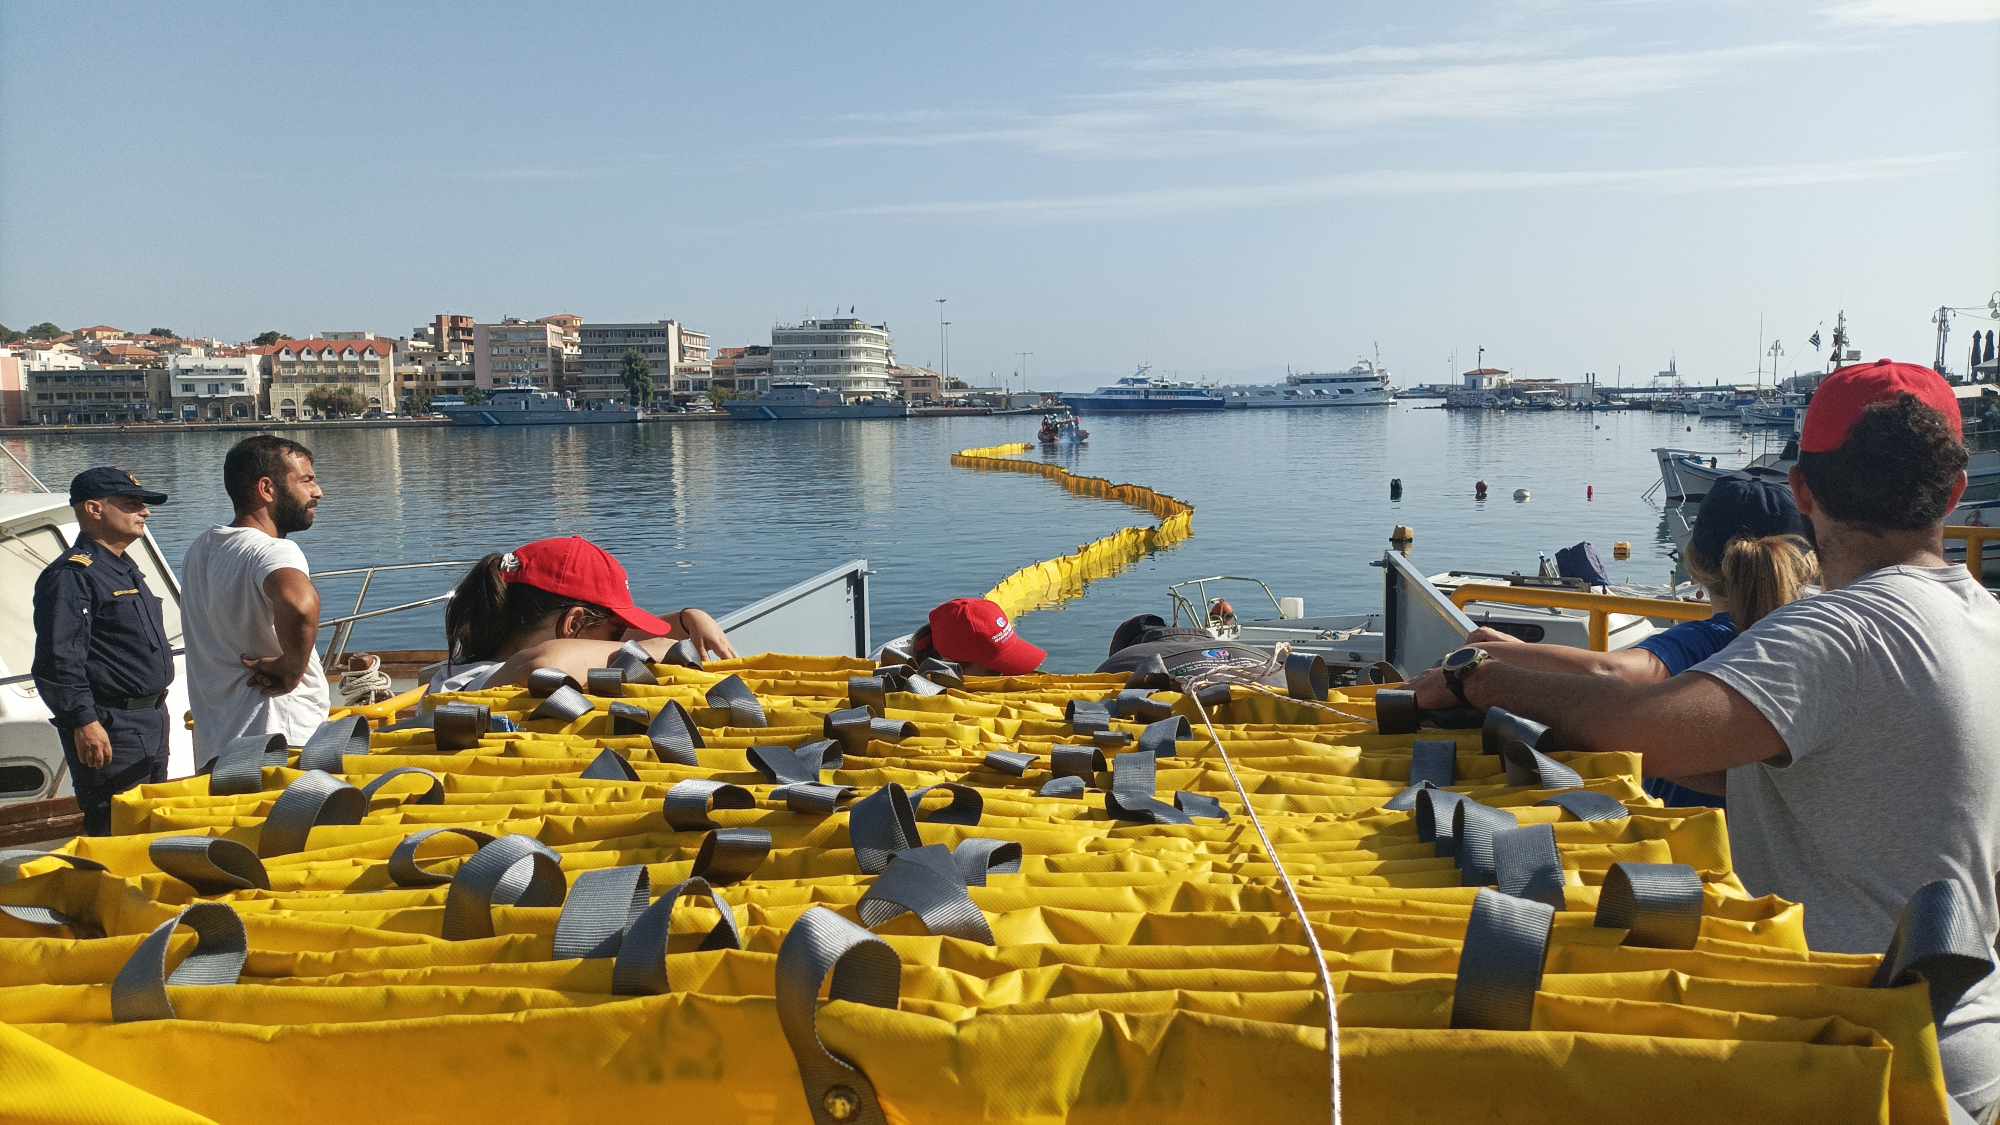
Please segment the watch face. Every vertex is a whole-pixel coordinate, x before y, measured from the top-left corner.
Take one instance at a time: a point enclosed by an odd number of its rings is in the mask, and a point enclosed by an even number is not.
[[[1476,659],[1480,650],[1468,647],[1456,650],[1447,657],[1443,667],[1448,669],[1459,670],[1471,664]]]

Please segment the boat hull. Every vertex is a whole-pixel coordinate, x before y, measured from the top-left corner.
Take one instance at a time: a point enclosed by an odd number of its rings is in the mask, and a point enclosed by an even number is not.
[[[838,405],[821,405],[801,403],[779,403],[771,404],[740,400],[726,403],[725,409],[733,419],[752,421],[782,421],[884,419],[908,418],[910,414],[907,403],[862,403]]]
[[[1225,402],[1222,398],[1173,400],[1165,399],[1101,397],[1086,395],[1061,395],[1064,404],[1079,414],[1184,413],[1199,413],[1225,409]]]
[[[1256,409],[1299,409],[1354,408],[1390,405],[1393,401],[1392,396],[1384,394],[1379,396],[1346,396],[1338,398],[1310,398],[1286,399],[1281,397],[1266,399],[1248,397],[1227,399],[1225,408],[1231,410]]]
[[[446,408],[444,412],[454,425],[474,427],[545,425],[614,424],[636,423],[639,411],[632,409],[572,410],[491,410],[476,406]]]

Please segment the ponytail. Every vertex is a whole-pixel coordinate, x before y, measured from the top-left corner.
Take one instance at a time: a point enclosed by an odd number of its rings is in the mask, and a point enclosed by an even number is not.
[[[1726,545],[1719,569],[1720,587],[1712,592],[1727,598],[1739,631],[1748,628],[1774,610],[1802,597],[1805,587],[1818,581],[1819,573],[1816,557],[1807,542],[1797,535],[1775,535],[1756,538],[1745,536],[1734,538]]]
[[[551,593],[526,583],[505,581],[504,554],[492,553],[479,560],[454,589],[446,608],[445,622],[448,658],[454,662],[498,660],[520,637],[544,625],[550,617],[577,606],[586,610],[584,624],[589,625],[604,621],[610,614],[601,606]]]

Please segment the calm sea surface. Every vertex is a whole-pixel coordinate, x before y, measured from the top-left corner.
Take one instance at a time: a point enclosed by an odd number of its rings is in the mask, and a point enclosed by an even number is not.
[[[870,560],[876,642],[910,629],[940,600],[983,592],[1007,572],[1150,517],[1111,501],[1078,498],[1040,477],[954,469],[947,458],[959,448],[1033,439],[1037,417],[966,417],[857,422],[315,431],[293,434],[312,448],[326,493],[315,528],[297,538],[318,571],[380,562],[469,559],[549,535],[580,533],[611,549],[629,569],[640,603],[662,612],[694,604],[721,613],[854,557]],[[1082,600],[1023,618],[1022,633],[1051,651],[1053,670],[1086,671],[1102,658],[1112,628],[1131,613],[1167,613],[1166,585],[1184,578],[1225,573],[1261,577],[1279,594],[1303,596],[1309,614],[1379,609],[1378,559],[1393,524],[1414,526],[1419,567],[1533,572],[1537,554],[1591,539],[1620,581],[1665,582],[1672,569],[1666,519],[1643,495],[1658,475],[1651,448],[1663,444],[1726,451],[1748,447],[1731,425],[1649,413],[1527,414],[1452,412],[1406,403],[1384,408],[1240,411],[1198,416],[1087,417],[1088,445],[1043,455],[1077,472],[1147,485],[1193,503],[1195,538],[1092,587]],[[219,476],[223,454],[241,433],[132,433],[4,440],[51,487],[91,464],[119,464],[173,495],[151,524],[176,567],[194,536],[231,515]],[[441,609],[374,621],[356,634],[360,647],[441,648]],[[377,580],[370,607],[444,591],[455,571]],[[322,585],[328,614],[350,609],[356,586],[336,579]],[[11,464],[0,463],[8,490],[28,487]],[[1631,541],[1631,560],[1611,562],[1614,541]],[[1475,501],[1474,481],[1484,479],[1491,499]],[[1389,499],[1391,478],[1403,480],[1402,500]],[[1231,596],[1246,617],[1253,603]]]

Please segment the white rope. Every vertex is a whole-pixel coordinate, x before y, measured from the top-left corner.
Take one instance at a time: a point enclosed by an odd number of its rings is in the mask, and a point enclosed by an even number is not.
[[[370,702],[376,693],[393,694],[393,684],[390,676],[380,669],[380,658],[372,654],[355,654],[349,657],[350,670],[342,672],[339,678],[338,686],[344,705]],[[361,666],[352,667],[356,662]]]
[[[1311,951],[1325,1001],[1329,1068],[1331,1123],[1340,1125],[1342,1116],[1337,999],[1326,963],[1326,956],[1297,891],[1258,815],[1205,706],[1199,698],[1199,688],[1211,683],[1236,682],[1229,678],[1239,672],[1239,666],[1232,665],[1196,674],[1183,681],[1183,693],[1192,701],[1212,745],[1220,756],[1251,823],[1303,928],[1305,939]],[[1278,646],[1263,673],[1268,674],[1284,660],[1280,653],[1286,646]]]

